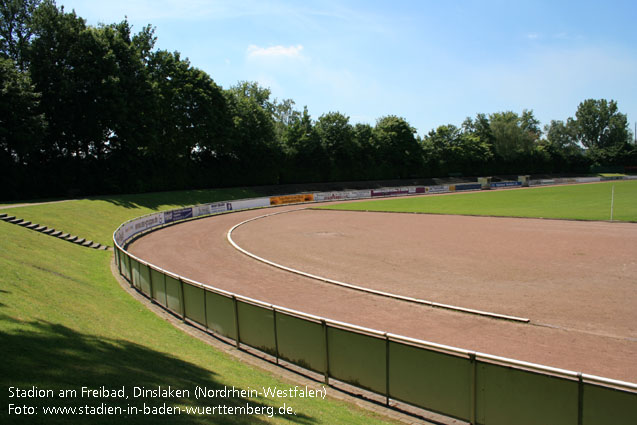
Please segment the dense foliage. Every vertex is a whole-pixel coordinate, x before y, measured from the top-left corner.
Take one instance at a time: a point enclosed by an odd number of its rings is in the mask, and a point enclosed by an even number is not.
[[[573,119],[553,121],[542,130],[532,111],[484,113],[466,119],[462,126],[443,125],[421,138],[405,119],[395,116],[380,117],[375,126],[351,123],[344,114],[332,111],[313,120],[306,107],[298,111],[293,100],[272,100],[270,90],[251,82],[240,82],[226,90],[216,84],[208,74],[194,67],[178,53],[156,49],[154,29],[149,26],[134,35],[128,22],[91,27],[80,17],[57,6],[53,0],[3,0],[0,4],[0,173],[3,183],[1,199],[282,183],[405,178],[457,175],[587,172],[592,165],[623,166],[637,164],[637,151],[631,141],[627,118],[613,101],[588,99],[580,104]]]

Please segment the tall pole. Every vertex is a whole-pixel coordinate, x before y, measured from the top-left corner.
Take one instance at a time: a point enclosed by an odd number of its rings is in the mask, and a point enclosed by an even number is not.
[[[611,223],[613,220],[613,216],[614,198],[614,183],[612,186],[611,199],[611,204],[610,219]]]

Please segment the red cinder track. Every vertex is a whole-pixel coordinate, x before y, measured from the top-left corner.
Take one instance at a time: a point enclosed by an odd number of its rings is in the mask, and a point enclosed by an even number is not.
[[[151,233],[134,242],[130,248],[132,254],[172,272],[209,285],[266,302],[349,323],[475,351],[637,383],[637,254],[637,225],[628,223],[579,222],[571,221],[305,210],[263,218],[243,225],[233,232],[234,242],[250,252],[283,265],[336,280],[416,298],[532,319],[528,324],[509,322],[419,305],[355,291],[283,271],[250,258],[233,248],[226,239],[227,231],[239,222],[271,212],[301,208],[296,206],[228,214],[179,224]]]

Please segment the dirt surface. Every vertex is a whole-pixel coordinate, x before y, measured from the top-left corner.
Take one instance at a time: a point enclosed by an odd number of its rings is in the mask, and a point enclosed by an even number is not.
[[[236,242],[244,248],[273,261],[312,273],[368,287],[443,303],[530,318],[531,324],[519,324],[412,304],[338,287],[282,271],[254,260],[235,250],[225,239],[230,227],[246,219],[275,211],[258,210],[225,215],[184,223],[151,233],[135,242],[130,249],[132,253],[170,271],[210,285],[274,304],[358,325],[466,349],[637,383],[637,256],[633,253],[637,244],[637,228],[635,224],[449,216],[323,211],[300,211],[257,220],[238,228],[233,235]],[[299,207],[281,207],[278,211]]]

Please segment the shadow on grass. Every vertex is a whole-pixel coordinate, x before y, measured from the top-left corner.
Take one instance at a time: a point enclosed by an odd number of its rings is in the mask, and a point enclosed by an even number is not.
[[[215,373],[171,356],[128,341],[94,337],[77,332],[64,326],[43,321],[23,322],[1,314],[0,321],[8,321],[9,332],[0,332],[0,351],[2,358],[0,365],[0,406],[0,423],[172,423],[265,424],[269,407],[278,416],[278,408],[261,398],[251,400],[237,396],[226,398],[195,398],[195,386],[206,387],[210,390],[219,390],[225,388]],[[155,407],[168,406],[216,407],[220,405],[230,407],[245,407],[247,403],[254,409],[259,408],[265,412],[265,416],[253,415],[187,415],[184,410],[180,415],[141,415],[144,404]],[[122,406],[124,414],[119,415],[73,416],[68,414],[52,416],[43,414],[43,406],[66,406],[78,408],[85,405],[97,407],[103,403],[109,406]],[[190,391],[189,397],[133,398],[134,387],[156,390],[160,386],[164,389],[169,388]],[[81,390],[83,386],[90,388],[125,389],[128,399],[108,397],[81,398]],[[40,390],[50,389],[54,391],[54,398],[10,398],[9,386],[28,390],[35,387]],[[35,406],[40,414],[34,416],[9,415],[8,408],[9,404]],[[287,415],[286,419],[297,424],[313,424],[315,420],[304,415]],[[61,389],[77,390],[77,397],[64,399],[58,396]],[[140,413],[125,415],[127,406],[137,406]]]
[[[257,192],[244,188],[229,188],[227,189],[193,190],[185,191],[159,192],[138,194],[122,195],[107,197],[89,198],[102,200],[124,208],[137,208],[144,207],[153,210],[159,210],[161,206],[170,205],[178,205],[185,206],[237,199],[249,198],[258,196]]]

